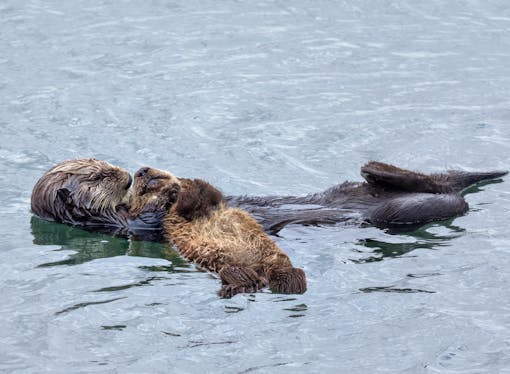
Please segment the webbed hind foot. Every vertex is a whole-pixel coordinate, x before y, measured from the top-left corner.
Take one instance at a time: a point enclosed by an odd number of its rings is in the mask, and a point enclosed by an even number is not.
[[[411,192],[436,193],[446,193],[453,192],[453,188],[446,178],[434,178],[428,175],[400,168],[393,165],[373,161],[364,165],[361,169],[361,175],[369,184],[389,188]]]
[[[448,193],[459,192],[471,185],[479,182],[498,178],[507,174],[507,171],[499,170],[483,172],[474,172],[455,170],[450,170],[445,173],[440,173],[428,175],[400,168],[386,163],[372,161],[361,167],[361,175],[371,185],[377,186],[410,192],[425,193]]]

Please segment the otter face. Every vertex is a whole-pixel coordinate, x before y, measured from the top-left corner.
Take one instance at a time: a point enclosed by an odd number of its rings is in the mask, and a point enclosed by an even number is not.
[[[174,204],[177,199],[181,184],[180,180],[168,172],[148,167],[142,167],[135,173],[135,177],[132,192],[130,203],[130,215],[137,216],[143,213],[160,211],[165,212]]]
[[[187,220],[191,220],[206,215],[216,207],[223,201],[223,196],[218,190],[203,180],[195,179],[178,178],[167,172],[149,167],[143,167],[135,173],[135,177],[130,205],[130,213],[134,216],[144,213],[163,209],[167,212],[171,206],[173,211]]]
[[[44,174],[35,185],[31,198],[31,206],[33,213],[42,217],[62,222],[69,222],[76,223],[85,219],[103,214],[108,209],[113,209],[127,198],[132,179],[128,172],[105,161],[90,158],[65,161],[55,166]]]

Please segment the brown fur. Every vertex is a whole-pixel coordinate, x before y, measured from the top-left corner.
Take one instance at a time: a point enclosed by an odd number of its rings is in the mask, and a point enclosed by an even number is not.
[[[31,197],[31,208],[33,213],[45,219],[74,224],[84,224],[90,220],[94,220],[98,217],[107,221],[115,212],[118,205],[128,198],[128,192],[131,182],[131,177],[128,172],[107,162],[91,158],[85,159],[68,160],[58,164],[46,172],[35,185]]]
[[[156,169],[150,169],[147,167],[143,167],[136,172],[132,190],[132,194],[129,204],[129,212],[132,217],[138,216],[146,212],[150,212],[161,211],[165,213],[176,201],[180,188],[181,181],[177,178],[170,174]]]
[[[221,192],[203,180],[197,179],[182,179],[182,187],[176,204],[174,208],[175,212],[188,220],[205,216],[218,206],[223,200]]]
[[[177,200],[169,210],[163,221],[165,237],[176,246],[184,257],[211,271],[218,272],[223,282],[223,287],[219,294],[223,297],[229,297],[241,292],[255,292],[268,284],[274,291],[284,293],[303,293],[306,289],[306,278],[303,270],[292,267],[290,259],[267,235],[259,224],[247,213],[239,209],[229,207],[224,203],[221,192],[203,180],[181,179]],[[162,171],[145,168],[148,175],[161,175]],[[136,187],[132,199],[134,207],[139,203]],[[143,186],[139,176],[135,175],[135,186]],[[168,179],[176,178],[168,173]],[[164,190],[161,185],[160,191]]]

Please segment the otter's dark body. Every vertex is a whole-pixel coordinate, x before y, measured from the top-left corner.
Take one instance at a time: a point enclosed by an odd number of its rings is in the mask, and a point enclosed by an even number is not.
[[[321,224],[355,223],[360,224],[365,222],[381,228],[389,228],[410,229],[429,222],[444,220],[464,214],[468,211],[468,205],[460,193],[465,188],[475,183],[500,177],[506,174],[506,171],[478,172],[449,171],[442,174],[427,175],[406,170],[378,162],[372,162],[362,167],[361,174],[368,182],[346,182],[332,187],[322,192],[303,196],[231,196],[226,198],[230,205],[242,208],[252,214],[263,226],[266,231],[275,234],[288,224],[316,225]]]

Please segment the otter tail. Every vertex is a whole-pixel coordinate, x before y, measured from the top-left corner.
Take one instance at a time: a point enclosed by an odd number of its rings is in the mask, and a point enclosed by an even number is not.
[[[291,266],[286,266],[284,267],[276,267],[271,269],[269,273],[269,287],[274,291],[279,293],[292,294],[301,294],[305,292],[307,287],[306,284],[306,276],[304,271],[299,268],[295,268]]]
[[[498,171],[476,172],[471,172],[451,170],[447,172],[446,177],[449,183],[455,191],[461,191],[471,185],[481,182],[499,178],[507,174],[509,171]]]

